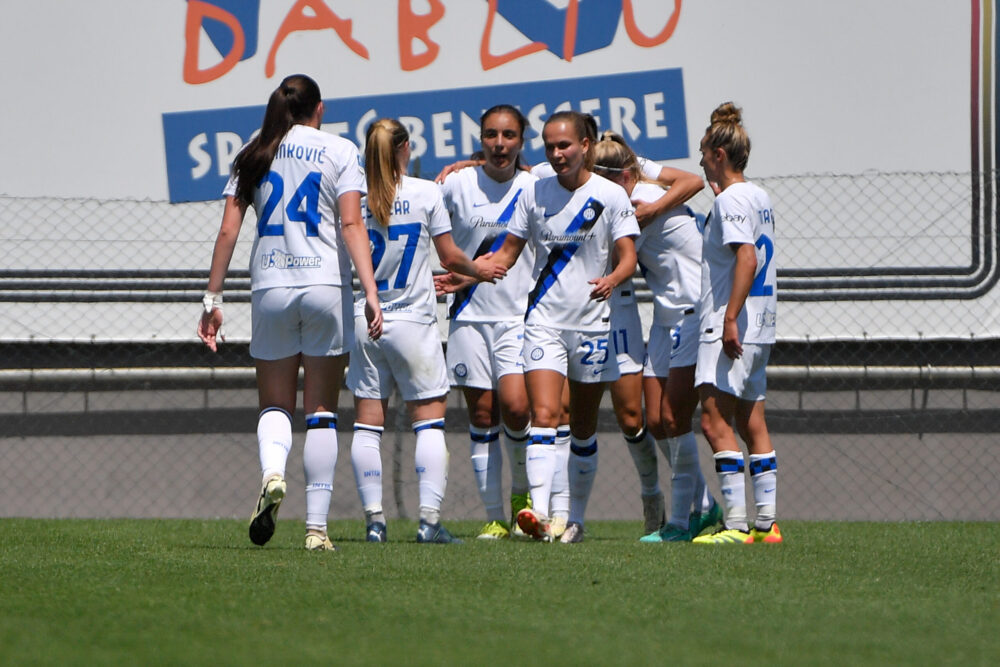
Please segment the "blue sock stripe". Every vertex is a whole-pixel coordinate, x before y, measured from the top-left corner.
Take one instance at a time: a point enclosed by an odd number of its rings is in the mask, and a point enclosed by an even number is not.
[[[592,456],[597,453],[598,448],[596,439],[588,445],[583,446],[575,444],[570,444],[570,450],[572,454],[583,457],[587,457]]]
[[[292,417],[287,411],[282,408],[273,406],[271,407],[267,407],[260,411],[259,416],[260,417],[267,413],[272,411],[276,411],[280,412],[286,416],[291,421]]]
[[[429,429],[436,429],[445,430],[445,422],[443,418],[439,420],[435,420],[413,425],[413,429],[414,433]]]
[[[384,432],[384,427],[379,427],[363,424],[355,423],[353,427],[353,431],[366,431],[381,434]]]
[[[526,432],[522,437],[517,437],[513,435],[509,429],[505,426],[503,428],[504,432],[508,438],[515,442],[527,442],[530,437],[530,432]]]
[[[728,459],[716,459],[715,462],[717,472],[723,472],[740,473],[744,472],[744,459],[734,459],[730,458]]]
[[[554,445],[555,443],[556,436],[552,435],[530,435],[528,443],[530,445]]]
[[[777,469],[776,457],[772,456],[764,459],[751,459],[750,464],[750,475],[756,475],[765,472],[775,470]]]
[[[479,442],[484,443],[493,442],[499,440],[499,431],[490,431],[485,433],[470,431],[470,437],[473,442]]]
[[[307,429],[321,429],[325,428],[330,429],[337,429],[337,415],[330,416],[324,415],[322,416],[311,416],[306,419],[306,425]]]
[[[571,431],[569,427],[564,428],[558,428],[556,434],[557,437],[570,437]]]

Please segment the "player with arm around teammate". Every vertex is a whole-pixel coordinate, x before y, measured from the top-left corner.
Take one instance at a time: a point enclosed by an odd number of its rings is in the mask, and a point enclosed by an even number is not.
[[[463,391],[469,413],[471,460],[476,483],[487,513],[487,521],[478,538],[501,539],[510,536],[511,526],[506,520],[501,483],[502,466],[501,443],[507,451],[512,473],[511,520],[530,503],[525,465],[529,420],[528,400],[523,375],[523,320],[531,279],[531,257],[513,267],[502,282],[490,285],[449,274],[434,279],[443,292],[450,292],[447,362],[450,383]],[[480,134],[485,162],[480,166],[455,171],[446,177],[441,190],[450,215],[456,244],[472,258],[497,251],[502,245],[518,199],[535,178],[519,166],[527,121],[518,109],[509,105],[497,105],[485,111],[480,120]]]
[[[251,257],[252,325],[250,352],[255,361],[260,410],[257,431],[263,485],[248,528],[251,541],[261,546],[272,538],[279,506],[286,493],[285,468],[292,441],[292,419],[295,409],[300,364],[305,372],[303,397],[307,431],[303,454],[306,488],[306,549],[326,551],[336,550],[326,532],[337,453],[336,409],[346,361],[354,336],[350,255],[367,298],[361,335],[377,338],[381,334],[382,319],[360,206],[366,183],[356,146],[319,130],[324,110],[317,84],[305,75],[286,77],[270,97],[260,132],[237,154],[225,193],[225,211],[214,249],[203,314],[198,324],[198,336],[214,351],[221,337],[223,284],[247,208],[253,206],[258,218]]]
[[[765,419],[766,364],[775,339],[777,289],[774,255],[774,213],[768,193],[743,177],[750,153],[750,141],[742,122],[742,110],[727,102],[713,111],[710,124],[700,144],[702,168],[717,195],[704,231],[699,344],[696,379],[702,405],[702,428],[712,448],[725,508],[725,521],[718,531],[694,538],[695,544],[781,543],[782,537],[776,521],[776,458]],[[745,461],[736,436],[737,432],[748,447],[750,475],[757,512],[753,527],[749,526],[745,497]]]
[[[609,300],[612,290],[634,273],[636,262],[634,239],[639,234],[631,204],[621,188],[592,172],[592,145],[583,115],[576,112],[558,112],[548,118],[542,131],[547,157],[557,176],[539,180],[526,189],[519,201],[504,244],[493,258],[508,267],[513,265],[527,243],[532,244],[535,252],[534,287],[529,295],[525,321],[524,364],[531,414],[531,425],[526,464],[533,506],[518,513],[517,522],[526,533],[540,540],[551,539],[548,514],[550,495],[555,469],[555,437],[562,409],[563,386],[568,378],[571,440],[569,463],[570,506],[569,523],[560,540],[566,544],[583,540],[585,511],[597,468],[597,414],[606,383],[618,379],[618,367],[609,349]]]
[[[430,245],[432,241],[444,268],[488,282],[504,277],[507,269],[483,257],[473,262],[453,243],[451,225],[438,185],[404,175],[410,158],[409,134],[395,119],[379,119],[370,126],[366,135],[365,162],[368,189],[365,212],[376,282],[385,318],[381,339],[358,339],[346,381],[355,395],[356,417],[351,454],[358,489],[366,519],[366,540],[383,543],[388,535],[382,506],[381,461],[380,445],[388,402],[393,386],[397,385],[408,410],[416,437],[415,460],[419,489],[420,522],[416,541],[424,543],[446,543],[459,542],[440,524],[440,511],[447,480],[448,455],[444,433],[446,398],[449,388],[441,342],[437,327],[435,290],[430,265]],[[365,325],[360,313],[356,320],[358,330]]]
[[[644,347],[637,306],[631,292],[631,280],[619,287],[612,298],[612,339],[622,375],[611,387],[614,409],[640,477],[646,531],[642,541],[686,541],[701,531],[703,508],[708,522],[718,518],[699,466],[697,444],[691,425],[698,398],[693,382],[698,340],[696,306],[700,291],[701,236],[690,210],[680,205],[639,224],[643,231],[636,243],[640,267],[654,298],[654,319],[648,345]],[[596,147],[595,172],[622,186],[634,204],[661,201],[664,194],[661,186],[644,180],[636,156],[621,137],[607,131]],[[671,463],[671,515],[668,521],[663,515],[663,499],[658,487],[656,445]],[[689,173],[678,180],[685,185],[685,192],[695,191],[694,182],[701,183],[700,177]],[[644,395],[646,404],[644,425],[642,405]]]

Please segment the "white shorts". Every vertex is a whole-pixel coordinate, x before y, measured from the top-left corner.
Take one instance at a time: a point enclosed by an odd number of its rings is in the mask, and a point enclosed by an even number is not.
[[[325,285],[314,285],[302,287],[276,287],[252,291],[251,299],[251,314],[252,326],[250,353],[254,359],[277,360],[300,354],[313,357],[338,356],[351,350],[354,340],[352,287],[348,284],[343,286]]]
[[[524,336],[524,369],[526,373],[535,370],[554,370],[574,381],[587,383],[612,382],[620,377],[620,371],[609,347],[608,334],[567,330],[559,330],[537,325],[526,325]]]
[[[385,320],[381,338],[373,341],[367,337],[367,323],[363,315],[355,318],[357,344],[352,352],[347,375],[347,384],[357,398],[387,399],[391,394],[394,383],[398,386],[400,394],[405,402],[445,396],[449,390],[440,335],[436,323],[421,323],[404,320]]]
[[[618,305],[612,305],[610,314],[611,340],[621,375],[640,373],[643,369],[643,364],[646,354],[646,347],[643,339],[642,325],[637,305],[634,301],[628,304]]]
[[[446,357],[448,378],[451,385],[490,390],[497,388],[497,380],[504,375],[523,373],[524,365],[522,356],[524,325],[520,320],[493,322],[450,322]]]
[[[725,355],[721,339],[709,342],[701,342],[699,346],[695,379],[695,387],[708,383],[722,391],[741,399],[754,402],[764,400],[766,392],[766,368],[772,345],[744,343],[742,357],[734,360]]]
[[[644,375],[649,377],[668,378],[670,368],[693,366],[697,363],[699,344],[699,319],[693,314],[682,319],[680,323],[671,328],[654,324],[650,330],[646,362],[644,368]]]

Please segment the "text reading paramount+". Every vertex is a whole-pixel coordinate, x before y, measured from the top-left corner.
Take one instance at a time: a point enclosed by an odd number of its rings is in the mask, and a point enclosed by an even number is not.
[[[594,115],[601,131],[609,129],[622,134],[638,154],[657,161],[689,157],[682,71],[676,68],[632,73],[497,86],[452,89],[327,100],[323,129],[362,145],[368,124],[380,117],[397,117],[410,131],[413,145],[411,166],[423,177],[433,177],[443,166],[468,157],[479,148],[479,118],[485,110],[497,104],[514,104],[527,116],[533,129],[528,134],[523,157],[530,165],[545,161],[540,131],[546,117],[557,111],[573,109]],[[260,125],[265,107],[258,106],[162,114],[170,197],[171,202],[212,200],[220,197],[236,153]]]

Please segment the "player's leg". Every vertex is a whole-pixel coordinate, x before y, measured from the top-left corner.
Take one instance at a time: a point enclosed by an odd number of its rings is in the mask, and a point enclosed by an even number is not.
[[[487,523],[479,535],[481,539],[499,539],[509,536],[509,527],[506,523],[503,499],[502,478],[502,457],[500,441],[499,408],[496,391],[473,387],[462,387],[468,409],[470,426],[470,457],[478,491],[486,511]]]
[[[351,459],[356,485],[366,521],[366,542],[385,542],[387,538],[386,520],[383,509],[381,440],[393,383],[390,364],[386,357],[383,346],[393,335],[397,322],[386,323],[382,338],[376,341],[370,340],[367,335],[367,326],[364,317],[357,317],[355,321],[355,337],[357,342],[352,352],[347,374],[347,385],[354,394],[355,418],[351,448]]]
[[[501,483],[502,467],[498,402],[493,389],[495,382],[490,361],[491,353],[487,338],[493,335],[489,324],[474,322],[457,322],[453,320],[450,324],[446,359],[449,384],[462,390],[468,411],[470,460],[478,491],[486,511],[487,521],[479,537],[486,539],[497,539],[509,536],[509,527],[505,524]]]
[[[262,476],[261,490],[251,518],[249,531],[251,542],[262,546],[273,537],[279,507],[287,491],[285,476],[287,459],[292,445],[292,415],[295,409],[299,354],[282,359],[271,360],[255,359],[260,411],[257,426],[258,451]]]
[[[559,425],[556,430],[555,447],[555,462],[550,499],[550,531],[552,539],[558,539],[564,533],[569,520],[570,506],[570,490],[568,473],[571,439],[569,412],[569,387],[568,380],[564,380],[561,401],[561,413],[558,421]]]
[[[624,436],[627,448],[638,473],[644,521],[644,535],[657,531],[662,527],[665,520],[664,511],[664,499],[659,486],[657,462],[654,440],[647,430],[642,408],[643,382],[641,371],[624,374],[610,386],[612,403],[619,426]]]
[[[556,467],[556,436],[561,410],[562,389],[565,379],[563,374],[551,369],[528,370],[524,375],[531,408],[531,423],[529,439],[526,449],[526,474],[530,487],[531,507],[520,512],[517,518],[519,524],[526,533],[537,539],[549,538],[548,525],[553,479]]]
[[[327,536],[327,522],[333,490],[335,468],[339,451],[337,432],[337,407],[349,351],[354,341],[353,301],[349,285],[341,287],[318,285],[306,289],[300,301],[302,364],[304,371],[303,403],[306,421],[306,433],[303,455],[306,502],[306,548],[312,550],[337,550]]]
[[[414,463],[418,478],[419,496],[419,516],[420,524],[416,541],[427,543],[460,543],[441,524],[441,508],[447,485],[448,461],[449,456],[445,439],[446,396],[407,401],[416,440]]]
[[[515,533],[522,534],[516,523],[517,512],[530,506],[530,490],[526,470],[526,450],[530,433],[530,407],[524,377],[523,351],[524,347],[524,325],[520,320],[512,322],[503,322],[492,325],[492,358],[502,426],[501,441],[506,451],[511,472],[511,528]]]
[[[755,345],[745,347],[745,357],[750,365],[748,381],[743,395],[737,404],[735,419],[736,429],[747,444],[749,455],[749,471],[757,513],[751,532],[756,542],[771,543],[780,543],[783,539],[776,522],[776,503],[777,461],[765,417],[765,404],[766,382],[765,369],[771,346]]]

